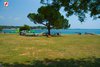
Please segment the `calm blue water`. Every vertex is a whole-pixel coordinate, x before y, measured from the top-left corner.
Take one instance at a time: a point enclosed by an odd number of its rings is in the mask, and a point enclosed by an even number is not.
[[[85,32],[88,33],[100,34],[100,29],[66,29],[68,30],[60,29],[61,30],[52,29],[51,32],[53,34],[57,33],[66,34],[76,34],[80,32],[80,33],[84,34]],[[16,33],[16,30],[14,29],[5,29],[1,32],[10,33]],[[33,30],[36,32],[34,33],[38,33],[47,32],[47,30]]]

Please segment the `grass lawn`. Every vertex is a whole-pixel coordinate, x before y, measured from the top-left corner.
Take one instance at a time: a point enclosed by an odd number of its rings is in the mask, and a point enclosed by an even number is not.
[[[0,65],[6,67],[99,67],[100,65],[100,35],[64,35],[60,37],[52,37],[48,38],[44,36],[38,37],[34,37],[22,36],[15,34],[0,34]]]

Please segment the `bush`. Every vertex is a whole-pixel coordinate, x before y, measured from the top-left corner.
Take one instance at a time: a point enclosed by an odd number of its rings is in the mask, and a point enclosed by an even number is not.
[[[20,27],[19,32],[20,30],[20,35],[23,35],[23,32],[21,31],[27,31],[31,29],[31,27],[27,25],[23,25],[25,26]],[[25,32],[24,33],[25,35]]]
[[[21,29],[19,29],[20,31],[25,30],[30,30],[30,26],[26,25],[23,26],[19,28]]]
[[[3,27],[1,25],[0,27],[0,31],[2,31]]]

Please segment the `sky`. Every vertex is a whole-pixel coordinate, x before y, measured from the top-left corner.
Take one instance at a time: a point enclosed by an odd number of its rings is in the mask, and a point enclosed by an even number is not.
[[[32,26],[37,26],[40,24],[37,25],[30,21],[27,17],[28,14],[31,13],[37,13],[37,9],[43,5],[40,3],[40,0],[7,0],[5,1],[8,1],[9,4],[7,8],[6,6],[5,8],[4,3],[5,0],[4,0],[0,0],[0,25],[4,25],[15,26],[21,26],[25,24]],[[74,29],[78,29],[76,28],[81,29],[100,29],[100,19],[94,20],[92,20],[94,19],[90,17],[88,13],[86,16],[87,17],[84,22],[81,23],[78,19],[76,15],[75,17],[74,15],[68,18],[66,19],[68,19],[70,24],[71,24],[71,27],[69,28]],[[61,12],[64,16],[65,14],[65,13],[62,9]]]

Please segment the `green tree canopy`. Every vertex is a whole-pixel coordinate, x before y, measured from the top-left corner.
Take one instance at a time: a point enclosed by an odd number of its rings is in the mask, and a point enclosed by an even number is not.
[[[26,25],[22,26],[21,26],[19,30],[21,31],[24,30],[30,30],[30,26]]]
[[[46,26],[48,30],[48,34],[50,35],[50,29],[53,28],[59,29],[64,28],[69,28],[70,26],[70,24],[68,24],[68,20],[63,17],[65,16],[61,15],[62,14],[58,11],[59,10],[54,7],[55,6],[50,5],[46,5],[48,6],[43,6],[38,9],[38,13],[37,14],[35,13],[30,13],[29,12],[28,17],[32,22],[33,20],[35,24],[39,23],[37,24],[42,24]]]
[[[32,22],[33,20],[35,24],[37,23],[42,24],[46,26],[47,26],[48,32],[50,35],[50,29],[53,28],[58,28],[56,29],[63,28],[69,28],[70,26],[70,24],[68,24],[68,20],[63,17],[65,16],[61,15],[60,10],[63,6],[65,13],[66,11],[66,17],[68,17],[72,15],[74,15],[78,16],[79,19],[82,23],[86,17],[85,15],[86,13],[90,13],[90,16],[96,19],[99,18],[100,18],[100,0],[41,0],[41,3],[45,5],[43,6],[38,9],[38,13],[37,14],[35,13],[30,13],[28,16],[28,17]]]
[[[1,25],[0,27],[0,31],[2,31],[3,27]]]
[[[41,0],[41,3],[47,5],[47,4],[55,6],[55,8],[59,8],[60,9],[62,7],[64,7],[64,11],[66,12],[66,17],[68,17],[72,15],[77,15],[79,19],[81,22],[84,21],[85,17],[86,18],[85,14],[88,13],[90,13],[90,16],[94,18],[95,19],[100,18],[100,0]],[[50,2],[52,3],[49,3]]]

